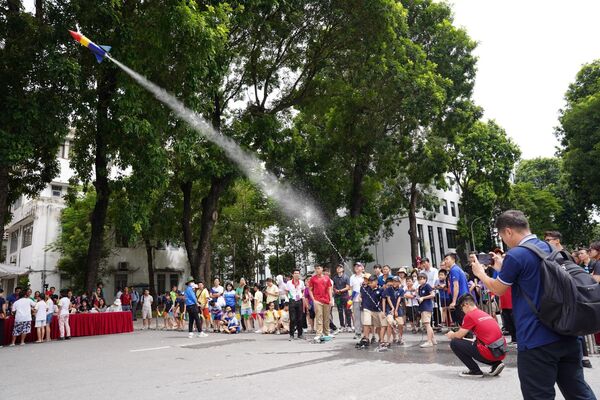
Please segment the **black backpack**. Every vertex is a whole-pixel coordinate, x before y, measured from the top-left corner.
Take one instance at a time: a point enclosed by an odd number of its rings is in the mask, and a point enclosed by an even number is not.
[[[550,329],[562,335],[575,336],[582,336],[595,333],[600,331],[600,285],[581,267],[575,263],[569,254],[561,250],[556,250],[549,254],[532,244],[525,243],[519,246],[529,249],[541,258],[540,271],[540,276],[542,287],[542,293],[539,312],[530,298],[523,292],[524,296],[532,310],[539,320]]]

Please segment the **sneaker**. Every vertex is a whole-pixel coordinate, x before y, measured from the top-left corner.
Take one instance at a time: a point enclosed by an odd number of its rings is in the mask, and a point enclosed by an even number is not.
[[[188,338],[191,338],[189,339],[193,338],[194,335],[193,332],[191,332],[188,334]]]
[[[71,340],[71,338],[72,337],[69,336],[65,337],[65,340]]]
[[[291,335],[288,339],[288,341],[293,341],[294,339],[293,335],[292,337]]]
[[[583,359],[582,362],[582,366],[585,368],[592,368],[592,365],[590,360],[588,359]]]
[[[429,342],[425,342],[420,345],[421,348],[426,348],[433,347],[433,343]]]
[[[257,331],[253,332],[259,334],[263,332],[260,330],[256,330]]]
[[[400,339],[398,343],[398,345],[402,346],[406,344],[405,343],[403,339]]]
[[[464,371],[460,373],[459,374],[460,377],[467,378],[481,378],[484,376],[482,371],[472,371],[468,370],[470,371]]]
[[[198,336],[201,337],[208,337],[209,335],[204,332],[200,332]]]
[[[321,336],[317,335],[316,335],[313,340],[316,342],[316,341],[320,341],[321,340]]]
[[[492,367],[489,373],[490,376],[498,376],[502,372],[505,367],[505,365],[501,362],[493,366]]]
[[[336,335],[340,333],[342,331],[339,329],[337,329],[330,334],[335,335]]]
[[[276,334],[279,335],[281,334],[280,331],[276,331]]]

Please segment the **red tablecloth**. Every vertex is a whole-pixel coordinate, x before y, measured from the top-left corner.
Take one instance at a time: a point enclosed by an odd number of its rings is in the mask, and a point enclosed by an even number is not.
[[[110,312],[108,313],[99,313],[71,314],[69,318],[71,337],[101,335],[132,332],[133,330],[132,312]],[[10,317],[4,321],[4,340],[5,344],[10,343],[12,336],[12,330],[14,323],[14,318]],[[51,339],[58,339],[60,335],[57,316],[54,316],[51,323]],[[26,337],[26,341],[33,341],[37,339],[37,332],[32,321],[32,332]]]

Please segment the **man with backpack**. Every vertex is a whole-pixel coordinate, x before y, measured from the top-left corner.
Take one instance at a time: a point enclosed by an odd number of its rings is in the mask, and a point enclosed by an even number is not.
[[[474,274],[493,292],[501,295],[510,287],[512,288],[513,304],[513,312],[519,340],[518,347],[518,372],[523,396],[525,400],[542,399],[546,400],[555,398],[554,384],[557,383],[565,399],[597,399],[585,380],[581,362],[582,356],[580,344],[576,336],[561,335],[540,321],[546,316],[540,310],[541,298],[551,292],[554,288],[542,285],[542,262],[547,263],[546,259],[541,259],[537,252],[524,246],[534,245],[547,256],[553,251],[552,247],[531,233],[527,219],[521,211],[509,210],[500,215],[496,221],[496,227],[501,238],[511,248],[504,259],[497,279],[488,277],[482,265],[477,262],[472,266]]]

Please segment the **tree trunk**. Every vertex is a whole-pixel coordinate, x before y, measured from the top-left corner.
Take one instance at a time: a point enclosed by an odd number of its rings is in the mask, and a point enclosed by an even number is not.
[[[43,20],[44,14],[44,0],[35,0],[35,16],[39,21]]]
[[[416,216],[417,208],[418,192],[416,183],[411,183],[410,193],[409,216],[409,234],[410,238],[411,260],[411,264],[415,266],[417,256],[419,255],[418,250],[419,239],[418,236]]]
[[[201,203],[202,209],[202,214],[200,224],[200,234],[194,258],[194,262],[191,267],[191,271],[194,277],[200,276],[200,279],[205,280],[210,279],[211,275],[211,268],[210,264],[211,258],[211,240],[212,230],[218,217],[218,202],[220,197],[232,181],[233,175],[228,174],[222,177],[213,177],[208,194],[203,198]]]
[[[155,299],[157,299],[155,288],[154,270],[154,266],[153,247],[149,239],[144,239],[145,243],[147,258],[148,275],[149,289],[150,295]]]
[[[98,84],[97,121],[95,137],[95,179],[94,184],[96,191],[96,203],[91,218],[91,234],[86,261],[86,290],[91,292],[96,289],[98,275],[98,271],[104,245],[105,225],[110,194],[107,150],[108,146],[104,139],[110,135],[109,112],[110,102],[116,86],[116,74],[114,70],[104,69],[101,73],[101,78]]]
[[[1,165],[0,168],[0,241],[4,234],[4,227],[6,223],[9,212],[8,196],[9,188],[9,167],[5,165]]]
[[[191,203],[192,181],[187,181],[180,184],[183,195],[183,210],[181,223],[182,225],[184,244],[190,267],[195,266],[194,255],[194,250],[191,222],[192,210]]]
[[[358,157],[353,170],[352,179],[351,201],[350,214],[351,218],[355,218],[359,216],[362,210],[364,200],[362,192],[362,185],[364,177],[366,173],[367,167],[365,162]]]

